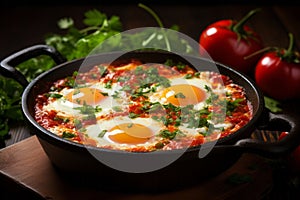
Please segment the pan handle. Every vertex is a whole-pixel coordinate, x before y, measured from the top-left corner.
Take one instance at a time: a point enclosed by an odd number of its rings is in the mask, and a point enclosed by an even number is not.
[[[48,55],[57,63],[55,64],[60,64],[66,61],[66,59],[54,48],[50,46],[46,45],[34,45],[36,46],[29,47],[20,51],[15,53],[1,61],[0,66],[0,73],[5,76],[11,78],[15,79],[18,82],[24,87],[28,86],[28,82],[24,75],[19,71],[15,69],[16,66],[21,63],[31,58],[33,58],[40,55]]]
[[[239,141],[233,146],[244,152],[254,153],[268,158],[278,158],[282,156],[286,155],[295,149],[299,145],[300,141],[300,127],[299,120],[294,116],[290,116],[283,114],[277,114],[269,113],[269,122],[264,129],[271,130],[275,127],[282,127],[290,129],[288,135],[282,139],[274,142],[265,142],[260,140],[254,139],[243,139]]]

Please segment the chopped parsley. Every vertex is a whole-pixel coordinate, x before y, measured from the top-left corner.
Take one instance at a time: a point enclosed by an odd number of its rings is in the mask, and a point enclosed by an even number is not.
[[[98,135],[98,137],[103,138],[101,137],[105,137],[104,136],[107,132],[107,130],[102,130]]]
[[[187,67],[187,65],[181,62],[175,62],[175,61],[171,59],[167,59],[164,64],[171,67],[176,67],[178,71],[182,71],[186,69]]]
[[[108,70],[107,72],[107,67],[102,65],[100,65],[98,66],[100,77],[103,77],[106,73],[107,75]]]
[[[127,85],[124,85],[121,90],[122,91],[129,92],[133,91],[132,90],[131,86]]]
[[[76,88],[73,93],[73,95],[75,95],[81,93],[80,90],[81,89]]]
[[[53,121],[54,120],[57,121],[61,121],[63,123],[68,123],[70,120],[68,118],[60,117],[56,117],[58,116],[54,117]]]
[[[63,95],[56,93],[49,93],[45,95],[48,97],[54,98],[58,99],[62,97],[63,97]]]
[[[112,87],[112,80],[109,80],[109,81],[105,83],[104,87],[108,89],[111,89]]]
[[[206,99],[206,103],[209,104],[207,105],[215,103],[219,98],[219,95],[215,94],[211,88],[209,86],[205,85],[205,87],[206,91],[210,94],[209,98]]]
[[[174,95],[175,98],[182,98],[182,99],[186,98],[184,94],[181,92]]]
[[[154,67],[150,67],[145,69],[141,66],[138,66],[135,70],[135,72],[133,72],[137,75],[140,75],[144,77],[140,79],[138,84],[141,86],[148,85],[150,85],[155,84],[160,85],[164,87],[169,87],[170,85],[170,80],[165,77],[159,75],[158,69]]]
[[[128,116],[130,118],[136,118],[140,116],[140,115],[133,112],[130,112]]]
[[[121,97],[119,97],[119,92],[117,91],[115,91],[113,95],[112,93],[111,97],[113,97],[113,99],[117,99]]]
[[[77,129],[83,128],[82,127],[82,122],[78,119],[74,119],[74,125],[76,128]]]
[[[73,76],[68,76],[66,79],[65,85],[68,87],[73,88],[77,86],[75,79],[76,81],[76,77],[78,73],[76,70],[73,74]]]
[[[187,74],[183,77],[186,79],[192,79],[194,77],[193,74],[189,74],[191,73]]]
[[[244,99],[240,98],[238,99],[236,99],[232,101],[230,100],[226,100],[226,106],[227,110],[226,111],[227,115],[229,115],[241,104],[239,103],[244,101]]]
[[[108,93],[103,92],[99,92],[104,96],[108,96]]]
[[[158,102],[153,102],[155,103],[149,102],[149,107],[148,112],[153,112],[154,113],[162,110],[163,109],[161,104]]]
[[[129,77],[121,76],[123,77],[118,77],[117,82],[125,82],[129,80],[131,78]]]
[[[168,130],[164,130],[160,131],[159,136],[161,136],[163,138],[170,139],[170,140],[174,139],[177,135],[184,136],[186,135],[181,131],[182,130],[177,129],[173,131]]]
[[[97,105],[94,109],[94,107],[90,105],[84,104],[83,106],[74,108],[75,110],[79,110],[81,114],[86,114],[88,115],[96,113],[94,112],[99,112],[103,109],[101,107]]]
[[[62,134],[62,138],[70,139],[75,137],[76,135],[72,133],[68,132],[65,132],[65,130]]]

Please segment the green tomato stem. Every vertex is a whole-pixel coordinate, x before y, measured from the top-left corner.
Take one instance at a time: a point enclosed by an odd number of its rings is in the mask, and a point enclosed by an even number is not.
[[[274,50],[276,50],[276,48],[272,47],[266,47],[264,48],[259,50],[249,55],[244,57],[245,60],[253,57],[260,54]]]
[[[252,10],[237,23],[231,28],[232,30],[233,31],[237,33],[242,33],[246,32],[244,30],[244,24],[254,15],[258,12],[262,10],[259,8]]]
[[[292,33],[290,33],[288,34],[289,38],[289,45],[283,56],[284,58],[287,57],[288,57],[292,54],[293,54],[292,50],[293,51],[294,42],[294,38]]]

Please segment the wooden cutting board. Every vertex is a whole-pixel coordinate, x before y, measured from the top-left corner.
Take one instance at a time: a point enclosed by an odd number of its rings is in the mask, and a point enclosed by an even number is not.
[[[0,151],[0,179],[1,183],[0,188],[0,198],[3,199],[1,195],[8,199],[14,196],[18,191],[24,198],[26,195],[34,198],[57,199],[69,200],[67,199],[101,199],[136,200],[141,199],[145,200],[182,199],[187,199],[191,200],[196,199],[260,199],[267,195],[272,187],[272,171],[266,159],[250,154],[244,154],[237,163],[223,173],[204,182],[198,184],[191,187],[179,189],[175,191],[163,193],[156,193],[152,194],[139,192],[123,193],[111,191],[105,191],[100,188],[90,188],[82,186],[77,186],[71,185],[60,177],[56,172],[35,136],[33,136],[1,150]]]

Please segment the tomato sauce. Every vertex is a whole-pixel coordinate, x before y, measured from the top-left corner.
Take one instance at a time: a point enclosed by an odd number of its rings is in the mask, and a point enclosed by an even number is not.
[[[197,72],[187,65],[175,66],[167,66],[163,64],[147,64],[143,65],[140,61],[136,61],[115,65],[107,65],[103,64],[95,66],[89,71],[82,73],[75,72],[72,76],[55,81],[48,93],[41,94],[36,97],[35,114],[36,121],[47,130],[53,131],[58,135],[74,142],[103,148],[118,149],[117,144],[106,144],[101,145],[98,143],[106,138],[100,134],[95,138],[87,134],[87,128],[92,126],[104,120],[105,121],[117,119],[124,117],[133,119],[140,118],[150,119],[162,124],[164,130],[151,138],[157,141],[151,145],[141,145],[131,146],[124,150],[139,152],[145,152],[157,150],[165,150],[183,148],[194,146],[198,146],[208,141],[228,136],[247,124],[252,119],[252,109],[251,105],[247,99],[244,88],[236,84],[227,76],[213,72]],[[97,83],[101,83],[106,90],[113,90],[112,87],[117,84],[121,87],[120,92],[127,94],[121,99],[128,102],[126,106],[116,111],[112,110],[104,115],[96,115],[96,111],[90,113],[89,109],[96,109],[95,105],[81,105],[81,109],[72,108],[79,113],[78,116],[69,116],[60,110],[50,109],[46,107],[56,101],[61,97],[60,103],[65,102],[63,90],[76,88],[77,86],[84,87]],[[206,96],[202,103],[206,106],[196,111],[193,105],[177,106],[169,102],[164,103],[158,102],[150,102],[149,95],[156,92],[156,84],[164,89],[170,87],[170,79],[179,77],[196,80],[203,76],[203,77],[210,81],[211,88],[200,88],[205,91]],[[180,125],[186,128],[195,129],[199,132],[192,136],[180,129]],[[229,127],[222,127],[214,126],[214,121],[223,120]],[[226,94],[216,94],[213,90],[218,90],[223,87],[226,89]],[[103,95],[113,99],[116,93],[103,93]],[[55,97],[51,96],[52,93],[58,94]],[[104,133],[110,131],[104,129]],[[184,94],[181,98],[185,98]]]

